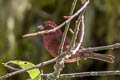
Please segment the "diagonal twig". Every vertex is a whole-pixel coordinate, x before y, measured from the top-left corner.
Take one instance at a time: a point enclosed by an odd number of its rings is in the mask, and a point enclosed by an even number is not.
[[[22,69],[15,68],[9,65],[11,62],[9,61],[5,63],[2,63],[4,66],[11,70],[16,71],[20,70]]]
[[[58,59],[56,58],[49,60],[36,65],[26,69],[21,69],[21,70],[9,73],[5,74],[7,75],[0,76],[0,79],[4,79],[18,74],[25,72],[32,69],[41,67],[47,65],[56,61]]]
[[[58,26],[56,28],[48,30],[38,32],[29,34],[23,35],[23,37],[31,37],[42,34],[47,33],[54,32],[58,29],[65,25],[66,23],[67,25],[70,21],[81,13],[82,13],[82,11],[86,8],[89,3],[89,0],[81,7],[81,8],[68,19]]]
[[[84,37],[85,30],[84,29],[85,25],[84,24],[84,16],[82,14],[82,18],[81,22],[82,20],[81,29],[81,35],[80,40],[77,46],[73,51],[72,53],[75,54],[80,48],[82,44]]]
[[[68,30],[69,30],[69,26],[71,21],[69,22],[68,23],[65,28],[61,42],[60,46],[59,47],[58,53],[61,54],[63,49],[63,45],[64,45],[67,34]],[[72,4],[72,5],[69,16],[72,16],[73,12],[74,12],[77,1],[78,0],[74,0]]]
[[[62,70],[64,66],[64,57],[61,57],[61,58],[57,60],[55,65],[54,66],[54,72],[46,79],[52,79],[52,80],[60,77],[59,76],[59,75]],[[66,39],[67,33],[69,29],[69,26],[71,21],[69,21],[66,26],[64,31],[62,39],[59,47],[58,54],[62,54],[63,53],[62,50],[63,52],[63,47]],[[72,4],[71,11],[70,9],[70,14],[68,15],[72,16],[73,13],[77,2],[77,0],[74,0]]]
[[[46,61],[41,63],[29,68],[20,70],[18,71],[13,72],[5,74],[6,75],[0,76],[0,79],[4,79],[18,74],[22,73],[35,68],[39,68],[46,65],[54,62],[62,56],[59,56],[59,57]],[[105,46],[95,47],[87,48],[83,48],[78,51],[82,52],[94,51],[98,51],[102,50],[111,49],[120,48],[120,43],[116,43],[114,44]],[[63,53],[62,55],[64,55]]]

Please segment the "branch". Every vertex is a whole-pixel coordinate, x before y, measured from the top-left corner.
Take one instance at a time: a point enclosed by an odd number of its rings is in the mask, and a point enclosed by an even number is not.
[[[67,49],[66,54],[70,54],[70,53],[74,46],[76,41],[79,29],[79,28],[81,21],[81,14],[78,18],[77,22],[76,20],[76,25],[74,31],[74,32],[70,45],[71,46]]]
[[[120,43],[116,43],[114,44],[105,46],[95,47],[83,48],[78,51],[80,52],[89,52],[96,51],[105,50],[109,49],[120,48]]]
[[[79,77],[83,78],[81,77],[92,76],[107,76],[116,75],[120,75],[120,71],[118,70],[114,71],[97,71],[85,72],[75,73],[65,74],[61,74],[59,75],[61,79],[62,78],[71,78]],[[50,74],[43,74],[41,75],[43,79],[45,79],[47,75],[48,75]]]
[[[64,66],[64,57],[66,56],[64,56],[62,57],[56,61],[56,64],[54,66],[54,72],[46,79],[53,79],[51,80],[59,78],[59,75],[62,70]],[[59,47],[58,54],[62,54],[63,53],[62,50],[63,52],[63,47],[66,39],[67,33],[69,29],[69,26],[71,21],[69,21],[65,28],[61,42]],[[77,2],[77,0],[74,0],[72,4],[71,11],[70,9],[70,14],[68,15],[72,16],[73,13]]]
[[[69,26],[71,21],[69,22],[68,23],[65,28],[61,42],[58,52],[60,54],[61,54],[63,50],[63,46],[65,42],[68,30],[69,30]],[[73,13],[77,2],[77,0],[74,0],[72,4],[72,5],[69,16],[72,16]]]
[[[52,59],[48,61],[43,62],[32,67],[25,69],[21,69],[21,70],[9,73],[0,77],[0,79],[2,79],[10,77],[14,75],[22,73],[32,69],[41,67],[56,61],[56,63],[54,67],[55,70],[54,71],[52,74],[44,74],[41,76],[45,77],[46,75],[47,79],[52,79],[52,80],[61,77],[59,78],[68,77],[77,77],[92,76],[97,76],[112,75],[120,75],[120,71],[107,71],[91,72],[86,72],[78,73],[64,74],[60,74],[60,73],[62,70],[64,66],[64,57],[69,54],[70,54],[70,51],[73,47],[75,43],[77,37],[76,37],[78,32],[76,31],[80,31],[77,29],[79,29],[79,25],[75,26],[75,31],[73,36],[72,41],[69,48],[68,49],[66,53],[67,54],[59,54],[61,55],[56,58]],[[35,36],[41,34],[47,33],[54,32],[58,29],[65,25],[66,24],[67,24],[66,27],[64,34],[64,37],[62,38],[61,45],[59,51],[59,53],[62,53],[63,46],[65,41],[68,30],[69,29],[70,21],[77,16],[84,13],[81,13],[84,11],[89,3],[89,0],[87,0],[82,7],[82,8],[79,9],[76,13],[72,15],[73,12],[75,7],[76,3],[72,3],[74,4],[72,7],[70,15],[70,18],[55,28],[50,30],[41,31],[36,33],[28,34],[27,34],[22,37],[30,37]],[[88,48],[84,48],[80,49],[81,46],[83,41],[84,35],[84,16],[82,16],[82,27],[81,27],[82,29],[80,41],[77,47],[74,51],[75,54],[79,49],[79,52],[83,52],[96,51],[102,50],[109,49],[119,48],[120,47],[120,43],[118,43],[111,45],[98,47]],[[16,69],[9,66],[6,66],[6,63],[5,66],[14,70]],[[73,0],[76,1],[78,0]],[[78,23],[80,24],[79,21]]]
[[[11,70],[16,71],[20,70],[22,69],[15,68],[9,65],[11,62],[9,61],[5,63],[2,63],[5,67]]]
[[[60,78],[68,78],[72,77],[72,78],[76,77],[80,77],[93,76],[102,76],[115,75],[120,75],[120,71],[118,70],[114,71],[96,71],[92,72],[94,71],[90,72],[86,72],[76,73],[66,74],[62,74],[61,73]]]
[[[75,31],[72,38],[70,45],[65,54],[65,55],[60,58],[56,63],[54,67],[54,71],[52,75],[51,73],[51,77],[50,75],[47,79],[55,79],[59,78],[59,75],[62,70],[64,66],[64,60],[65,56],[71,54],[70,52],[74,46],[77,38],[78,33],[81,20],[81,14],[78,18],[78,20],[76,22]],[[67,33],[69,29],[70,22],[69,21],[65,28],[61,42],[58,52],[60,54],[62,54],[63,48],[63,46],[65,42]],[[75,8],[77,1],[78,0],[74,0],[72,6],[70,13],[71,18],[70,16],[71,19],[72,15],[72,14]],[[81,38],[81,43],[83,41],[84,31],[83,32]],[[84,19],[83,15],[82,17],[82,21]],[[86,7],[83,9],[86,9],[87,5]],[[83,29],[84,27],[82,23]],[[88,0],[88,4],[89,2],[89,0]],[[87,1],[86,2],[87,4]]]
[[[32,69],[41,67],[47,65],[56,61],[58,59],[56,58],[49,60],[36,65],[26,69],[21,69],[21,70],[9,73],[5,74],[7,75],[0,76],[0,79],[4,79],[18,74],[25,72]]]
[[[53,29],[42,31],[30,34],[23,35],[23,37],[30,37],[35,36],[41,34],[47,33],[54,32],[58,29],[65,25],[66,24],[67,24],[73,19],[81,13],[83,12],[81,11],[85,11],[84,10],[87,6],[89,4],[89,0],[77,11],[77,12],[72,15],[69,19],[65,21],[61,24],[55,28]]]
[[[0,79],[8,78],[9,77],[22,73],[35,68],[39,68],[43,66],[47,65],[54,62],[61,57],[65,55],[63,54],[58,57],[47,61],[41,63],[29,68],[20,70],[18,71],[12,72],[2,76],[0,76]],[[96,51],[104,50],[109,49],[111,49],[120,48],[120,43],[115,43],[115,44],[104,46],[98,47],[84,48],[78,51],[83,52]]]
[[[80,40],[77,47],[76,46],[75,50],[73,50],[72,54],[75,54],[80,48],[83,42],[85,30],[83,29],[85,29],[84,20],[84,16],[82,14],[82,18],[81,22],[82,20],[81,29],[81,35]]]

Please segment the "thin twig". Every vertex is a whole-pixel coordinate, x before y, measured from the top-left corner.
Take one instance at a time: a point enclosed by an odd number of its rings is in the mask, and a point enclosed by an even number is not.
[[[9,65],[11,62],[9,61],[5,63],[2,63],[4,66],[11,70],[16,71],[20,70],[22,69],[15,68]]]
[[[67,19],[71,17],[69,16],[63,16],[63,18]]]
[[[29,34],[22,37],[26,37],[26,36],[34,36],[34,35],[43,34],[43,33],[48,33],[53,31],[53,32],[60,28],[71,21],[75,17],[80,14],[86,7],[88,5],[89,2],[89,0],[83,5],[83,7],[79,9],[75,14],[71,16],[70,18],[61,24],[62,24],[55,28],[50,30],[42,31],[37,33]],[[6,78],[6,77],[9,77],[13,75],[18,74],[26,71],[38,67],[38,66],[35,66],[24,70],[16,71],[16,72],[11,73],[1,77],[0,77],[0,80],[1,78]],[[63,57],[61,57],[61,61]],[[54,60],[55,61],[55,60]],[[39,67],[40,67],[40,66]]]
[[[0,79],[8,78],[9,77],[22,73],[35,68],[39,68],[46,65],[54,62],[58,59],[63,55],[65,54],[63,54],[58,57],[47,61],[46,61],[36,65],[32,67],[26,69],[22,69],[22,70],[9,73],[5,74],[7,75],[0,76]],[[111,49],[120,48],[120,43],[116,43],[114,44],[105,46],[95,47],[87,48],[83,48],[80,50],[78,51],[83,52],[96,51],[104,50],[109,49]]]
[[[74,34],[74,31],[70,28],[69,31],[72,33],[70,34]]]
[[[109,49],[120,48],[120,43],[116,43],[114,44],[105,46],[95,47],[83,48],[78,51],[80,52],[89,52],[96,51],[105,50]]]
[[[53,80],[60,77],[59,76],[59,75],[62,70],[64,66],[64,61],[65,55],[68,55],[69,55],[72,49],[75,44],[77,37],[77,36],[79,29],[80,24],[81,20],[80,22],[81,18],[81,14],[78,19],[75,27],[75,31],[72,38],[70,45],[66,52],[64,56],[59,59],[56,63],[55,65],[53,74],[50,74],[52,75],[47,78],[48,79],[53,79]],[[67,33],[69,29],[70,21],[66,26],[65,31],[64,31],[60,46],[58,52],[60,54],[61,54],[63,49],[63,45],[64,45],[67,34]],[[77,0],[74,0],[72,10],[71,8],[70,16],[71,16],[74,10]],[[81,37],[83,37],[82,35]],[[89,1],[90,0],[88,0],[88,1]],[[86,7],[87,7],[87,6],[86,5]],[[85,8],[84,7],[84,9],[85,9]]]
[[[81,77],[92,76],[107,76],[116,75],[120,75],[120,71],[118,70],[114,70],[116,71],[97,71],[85,72],[75,73],[65,74],[61,74],[59,75],[61,79],[62,78],[71,78],[79,77],[83,78]],[[46,78],[47,75],[50,75],[48,74],[42,74],[41,76],[44,78]]]
[[[41,67],[56,61],[58,59],[59,59],[60,55],[58,58],[56,58],[43,62],[34,66],[23,70],[23,69],[19,71],[12,72],[2,76],[0,78],[1,79],[7,78],[13,76],[17,74],[19,74],[32,69]],[[114,44],[105,46],[95,47],[87,48],[83,48],[80,50],[78,51],[83,52],[96,51],[104,50],[109,49],[111,49],[120,48],[120,43],[116,43]],[[63,55],[64,55],[64,54],[63,53]]]
[[[78,18],[77,22],[76,20],[76,25],[74,31],[74,32],[70,45],[71,46],[67,49],[66,54],[69,54],[73,48],[75,44],[77,37],[79,29],[79,28],[81,21],[81,14]]]
[[[82,18],[81,22],[82,20],[81,29],[81,35],[80,40],[77,47],[73,50],[72,54],[75,54],[80,48],[83,42],[85,30],[84,31],[85,26],[84,21],[84,16],[82,14]]]
[[[51,73],[51,77],[50,75],[47,79],[52,79],[52,80],[60,77],[59,76],[59,75],[62,70],[64,66],[64,57],[61,57],[60,59],[56,61],[56,63],[54,67],[54,71],[52,75]],[[71,21],[69,21],[66,26],[64,31],[62,39],[59,47],[58,54],[62,54],[64,44],[66,39],[67,33],[69,29],[69,26]],[[77,2],[77,0],[74,0],[72,4],[71,11],[70,10],[70,15],[68,16],[72,16],[73,13]]]
[[[58,59],[56,58],[49,60],[36,65],[26,69],[21,69],[21,70],[9,73],[7,73],[7,74],[0,77],[0,79],[4,79],[18,74],[25,72],[32,69],[41,67],[47,65],[56,61]]]
[[[68,30],[69,30],[69,26],[71,21],[69,21],[65,28],[61,42],[61,43],[59,47],[58,53],[61,54],[63,50],[63,46],[65,42]],[[77,1],[78,0],[74,0],[72,4],[72,5],[69,16],[72,16],[73,12],[74,12]]]
[[[61,59],[61,58],[57,60],[55,65],[54,66],[54,72],[50,74],[47,78],[47,79],[52,80],[57,80],[55,79],[59,78],[60,73],[64,67],[64,58]]]
[[[70,21],[81,13],[82,13],[82,11],[86,8],[89,3],[89,0],[77,11],[77,12],[72,15],[69,19],[65,21],[61,24],[55,28],[53,29],[42,31],[34,33],[23,35],[23,37],[31,37],[42,34],[47,33],[54,32],[58,29],[65,25],[66,23],[67,25]]]
[[[86,72],[76,73],[66,74],[62,74],[61,73],[60,78],[69,78],[80,77],[93,76],[105,76],[116,75],[120,75],[120,71],[118,70],[114,71],[98,71]]]
[[[42,66],[44,66],[51,63],[56,61],[55,70],[53,73],[53,76],[57,77],[55,78],[61,77],[59,78],[68,77],[77,77],[92,76],[96,76],[111,75],[120,75],[120,71],[108,71],[92,72],[86,72],[78,73],[64,74],[60,74],[60,73],[62,69],[64,64],[63,62],[65,55],[66,54],[62,54],[57,58],[53,59],[45,62],[43,62],[32,67],[25,69],[24,69],[10,73],[9,73],[5,75],[0,77],[0,79],[2,79],[10,77],[14,75],[19,74],[26,71],[34,68],[38,68]],[[60,28],[71,21],[74,17],[78,16],[87,6],[89,2],[89,0],[83,5],[84,6],[80,9],[73,15],[67,20],[60,25],[53,29],[39,32],[38,33],[34,33],[23,36],[23,37],[32,36],[33,36],[46,33],[53,32]],[[120,47],[120,43],[116,43],[116,44],[105,46],[100,47],[88,48],[83,48],[79,50],[78,48],[77,50],[78,50],[81,52],[91,51],[95,51],[108,49],[112,49]],[[80,41],[79,45],[81,45],[77,47],[81,48],[79,47],[81,46],[83,39],[83,37]],[[75,42],[75,39],[74,36],[72,41]],[[63,44],[62,46],[63,48],[64,42],[65,40],[63,40]],[[72,47],[68,50],[68,54],[70,49],[71,50]],[[62,53],[62,48],[61,49],[60,53]],[[79,27],[74,28],[77,30],[78,28]],[[75,36],[77,33],[75,33],[76,31],[74,32]],[[73,44],[75,43],[71,43],[71,47]],[[69,29],[69,26],[68,28],[67,30]],[[63,38],[64,39],[65,39],[65,37]],[[44,76],[47,74],[43,75]],[[67,35],[67,31],[66,32]],[[84,36],[83,34],[82,36]],[[49,73],[48,75],[50,75]],[[49,78],[48,76],[47,78]]]

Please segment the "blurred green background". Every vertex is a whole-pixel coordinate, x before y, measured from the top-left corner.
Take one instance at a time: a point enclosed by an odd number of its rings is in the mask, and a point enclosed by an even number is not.
[[[53,58],[48,53],[44,48],[43,43],[42,37],[41,36],[37,36],[30,38],[22,38],[22,35],[29,33],[35,32],[36,30],[36,26],[40,25],[43,22],[47,20],[51,20],[56,22],[57,24],[61,24],[61,23],[66,20],[62,17],[68,15],[72,4],[73,0],[0,0],[0,76],[12,71],[4,67],[1,63],[11,60],[22,60],[31,62],[35,64],[37,64],[43,61],[45,61]],[[85,32],[84,47],[92,47],[105,45],[112,44],[118,42],[120,42],[120,0],[91,0],[91,1],[85,13],[85,26],[86,24]],[[116,49],[112,50],[108,50],[100,51],[97,53],[106,54],[113,54],[115,57],[115,63],[113,64],[106,63],[101,61],[93,60],[90,59],[85,61],[79,61],[79,65],[78,67],[77,63],[73,63],[65,64],[65,68],[63,69],[62,73],[67,73],[89,71],[102,71],[115,70],[119,70],[120,68],[120,49]],[[63,80],[120,80],[120,76],[108,76],[102,77],[104,76],[100,76],[98,77],[90,77],[62,79]],[[27,73],[22,73],[22,74],[14,76],[3,80],[25,80],[29,78]],[[53,67],[54,63],[41,68],[42,71],[43,69],[43,73],[49,73],[53,71]],[[81,2],[82,1],[78,0],[77,5],[75,11],[77,11],[81,6]],[[73,20],[71,26],[73,29],[75,20]],[[64,27],[61,29],[64,30]],[[71,36],[71,34],[68,35]]]

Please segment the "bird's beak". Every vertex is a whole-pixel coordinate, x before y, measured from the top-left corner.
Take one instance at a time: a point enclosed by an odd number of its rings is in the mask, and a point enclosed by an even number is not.
[[[39,25],[38,27],[37,25],[37,29],[42,31],[44,28],[44,26],[43,25]]]

